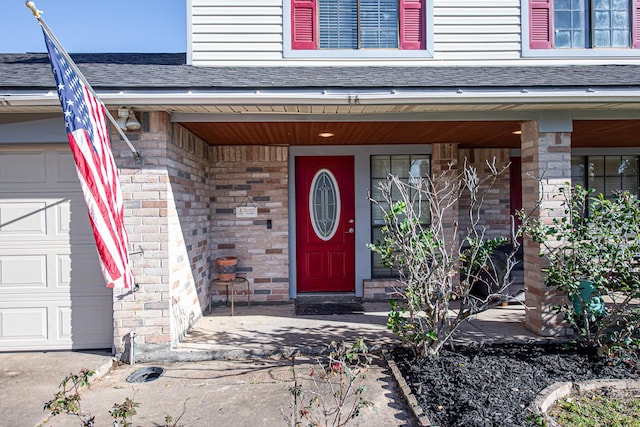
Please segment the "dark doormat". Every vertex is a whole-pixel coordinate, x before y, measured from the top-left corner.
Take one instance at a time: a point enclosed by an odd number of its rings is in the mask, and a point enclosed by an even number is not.
[[[323,303],[296,303],[295,310],[295,314],[300,316],[307,315],[335,315],[358,314],[364,314],[364,310],[361,304],[357,303],[333,303],[329,302]]]

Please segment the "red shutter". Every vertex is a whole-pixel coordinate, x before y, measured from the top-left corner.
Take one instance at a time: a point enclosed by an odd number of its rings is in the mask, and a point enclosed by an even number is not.
[[[317,31],[316,0],[291,0],[291,28],[292,26],[291,43],[292,49],[317,49]]]
[[[529,0],[529,23],[530,31],[529,38],[530,48],[535,49],[548,49],[552,48],[552,0]]]
[[[633,0],[632,5],[632,48],[640,48],[640,0]]]
[[[426,49],[426,32],[424,0],[399,0],[400,12],[399,16],[400,22],[400,49],[405,50],[422,50]]]

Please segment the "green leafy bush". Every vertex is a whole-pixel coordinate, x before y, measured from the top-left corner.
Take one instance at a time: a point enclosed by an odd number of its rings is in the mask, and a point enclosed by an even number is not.
[[[627,192],[618,192],[611,200],[579,186],[563,188],[563,216],[554,218],[549,224],[541,221],[529,221],[524,229],[525,233],[542,246],[541,254],[548,262],[545,284],[566,294],[567,302],[557,308],[575,331],[581,346],[610,352],[637,349],[640,342],[640,313],[637,300],[640,296],[640,204],[637,197]]]

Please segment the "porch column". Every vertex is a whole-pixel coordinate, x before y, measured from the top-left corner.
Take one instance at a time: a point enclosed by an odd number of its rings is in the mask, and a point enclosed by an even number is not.
[[[484,229],[485,237],[492,238],[509,237],[511,232],[510,203],[510,171],[499,176],[492,184],[491,188],[482,188],[482,191],[486,191],[478,216],[477,226],[479,230]],[[491,171],[488,164],[494,164],[499,171],[510,163],[510,150],[506,148],[495,149],[475,148],[464,148],[459,150],[460,164],[464,164],[465,160],[467,165],[476,168],[480,180],[490,177]],[[471,206],[470,194],[465,193],[459,203],[459,228],[462,232],[471,226],[468,213]]]
[[[437,186],[442,183],[437,182],[437,178],[450,169],[456,174],[458,170],[459,160],[459,149],[457,143],[445,143],[441,144],[436,144],[432,145],[431,175],[435,181],[433,185]],[[459,223],[459,200],[451,207],[450,214],[451,222],[443,225],[446,241],[452,243],[454,247],[458,247],[458,242],[454,239],[459,239],[459,236],[453,236]]]
[[[131,260],[136,283],[139,287],[136,292],[114,292],[114,346],[117,354],[127,354],[131,332],[135,333],[136,353],[138,362],[160,357],[172,349],[201,316],[208,303],[208,279],[210,264],[209,244],[210,234],[210,214],[209,149],[207,144],[176,124],[171,125],[166,112],[145,112],[139,114],[142,127],[141,131],[130,133],[129,138],[142,155],[142,164],[136,164],[124,142],[116,136],[111,138],[119,170],[124,202],[125,222],[132,251]]]
[[[523,209],[528,213],[532,212],[538,200],[542,198],[540,209],[533,212],[533,216],[547,223],[551,223],[555,217],[563,216],[562,201],[560,188],[571,182],[571,132],[549,131],[543,132],[545,124],[538,121],[529,121],[521,125],[522,134],[521,138],[522,168]],[[528,239],[524,240],[524,272],[526,316],[525,324],[528,329],[542,336],[554,336],[565,335],[569,331],[559,315],[553,310],[553,306],[560,304],[564,297],[544,285],[544,276],[542,270],[544,266],[544,259],[540,257],[541,246]],[[556,125],[555,129],[563,129]],[[570,125],[563,128],[570,129]],[[534,178],[541,178],[540,182]],[[546,126],[548,130],[554,129]]]
[[[130,333],[135,333],[137,359],[149,350],[169,349],[171,341],[171,307],[170,298],[167,233],[168,227],[167,202],[167,190],[170,181],[166,168],[166,149],[168,138],[165,115],[161,113],[143,113],[139,118],[143,127],[139,132],[128,133],[128,137],[142,156],[142,164],[137,165],[124,143],[117,134],[112,134],[112,148],[119,171],[124,203],[125,223],[129,240],[129,249],[133,252],[130,256],[135,282],[139,287],[136,292],[114,292],[113,298],[114,316],[114,345],[116,353],[127,360],[131,341]]]

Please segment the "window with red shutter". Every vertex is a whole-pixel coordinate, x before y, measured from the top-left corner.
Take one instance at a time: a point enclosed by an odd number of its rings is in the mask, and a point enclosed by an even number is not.
[[[317,31],[316,0],[291,0],[291,7],[292,49],[317,49]]]
[[[640,48],[640,0],[633,0],[632,5],[632,48]]]
[[[357,50],[377,49],[426,50],[426,38],[425,29],[426,25],[425,0],[291,0],[291,49],[296,50],[345,49]]]
[[[399,0],[400,14],[400,48],[404,50],[421,50],[425,49],[425,19],[424,2],[421,0]]]
[[[529,11],[529,48],[534,49],[595,49],[602,48],[611,49],[640,48],[640,0],[612,1],[593,1],[569,2],[565,0],[528,0]]]
[[[529,20],[530,30],[530,47],[534,49],[543,49],[552,47],[552,13],[551,0],[530,0]]]

